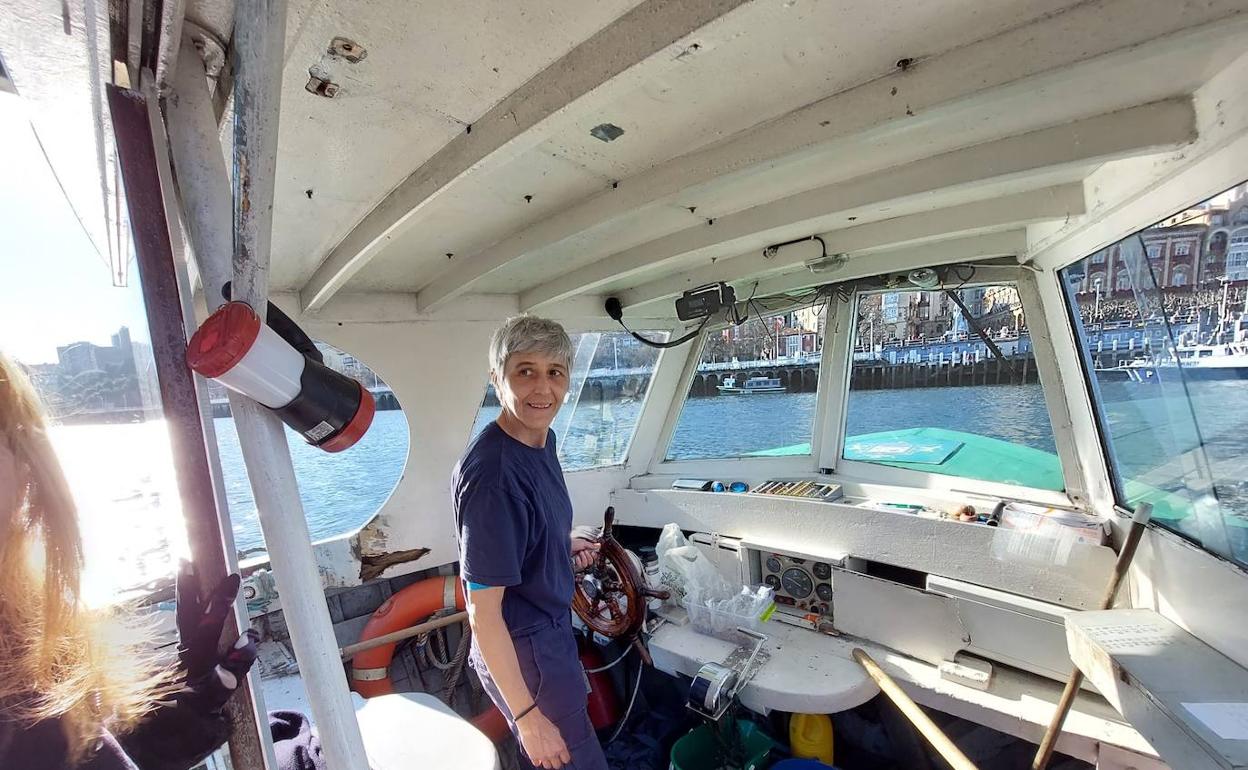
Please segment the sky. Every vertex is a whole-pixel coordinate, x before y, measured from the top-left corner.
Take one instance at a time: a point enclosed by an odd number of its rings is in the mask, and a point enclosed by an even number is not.
[[[83,340],[107,346],[113,333],[122,325],[129,326],[134,340],[148,340],[136,268],[130,265],[130,287],[114,288],[106,260],[99,256],[69,207],[35,139],[24,103],[17,95],[0,92],[0,167],[5,170],[6,183],[0,186],[0,351],[27,364],[56,362],[56,346]]]

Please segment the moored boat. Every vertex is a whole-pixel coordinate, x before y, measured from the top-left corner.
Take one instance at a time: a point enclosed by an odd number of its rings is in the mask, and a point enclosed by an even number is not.
[[[727,376],[717,388],[720,393],[733,394],[748,394],[777,393],[784,392],[786,389],[778,378],[761,377],[748,377],[743,384],[738,385],[738,380],[736,376]]]

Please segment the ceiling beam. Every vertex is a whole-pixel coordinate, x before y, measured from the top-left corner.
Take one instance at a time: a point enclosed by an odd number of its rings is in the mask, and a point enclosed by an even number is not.
[[[1092,0],[1041,20],[961,48],[949,51],[883,77],[828,97],[743,132],[733,138],[659,164],[620,182],[617,186],[526,227],[485,250],[463,259],[420,291],[421,306],[433,306],[449,300],[503,265],[646,205],[657,203],[727,174],[736,173],[821,144],[842,140],[874,129],[903,123],[908,127],[939,121],[945,111],[963,108],[968,99],[989,99],[1006,87],[1029,89],[1028,80],[1044,73],[1056,73],[1115,51],[1144,61],[1158,39],[1230,17],[1243,11],[1241,0],[1212,0],[1197,10],[1173,3],[1154,5],[1143,15],[1136,0]]]
[[[714,220],[713,225],[696,226],[639,245],[573,271],[521,294],[521,307],[532,308],[634,275],[693,251],[718,246],[733,249],[732,242],[772,234],[761,243],[738,243],[735,249],[738,253],[749,247],[799,237],[827,224],[819,220],[888,202],[985,181],[1072,164],[1091,163],[1178,146],[1196,139],[1195,114],[1190,98],[1183,97],[1136,107],[969,147],[807,191]],[[806,227],[806,233],[793,231]]]
[[[920,266],[929,267],[976,261],[998,257],[1013,257],[1024,252],[1027,246],[1026,231],[1021,229],[952,239],[935,243],[915,245],[869,253],[853,259],[843,268],[835,272],[815,274],[803,268],[758,282],[757,296],[761,297],[797,291],[834,282],[838,283],[892,273],[905,272]]]
[[[1072,183],[859,225],[821,234],[829,254],[854,254],[923,241],[940,240],[945,241],[976,232],[1018,227],[1041,221],[1062,220],[1084,214],[1085,209],[1083,184]],[[800,267],[809,254],[796,250],[783,249],[768,259],[759,248],[743,254],[673,275],[664,276],[620,293],[619,298],[625,308],[676,297],[688,289],[718,282],[747,283]],[[992,242],[980,240],[979,245]]]
[[[458,179],[480,169],[483,163],[506,163],[545,140],[541,124],[562,113],[606,83],[629,71],[631,77],[648,79],[661,76],[663,71],[681,65],[669,48],[747,2],[743,0],[646,0],[527,81],[417,168],[392,191],[333,248],[300,293],[305,311],[316,311],[391,240],[399,227]]]

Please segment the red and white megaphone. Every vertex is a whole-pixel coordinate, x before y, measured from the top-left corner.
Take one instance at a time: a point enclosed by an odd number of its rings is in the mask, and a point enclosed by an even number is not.
[[[375,411],[375,401],[371,393],[359,383],[301,352],[261,319],[247,303],[228,302],[211,315],[191,338],[187,352],[187,364],[195,371],[249,397],[276,412],[282,421],[301,434],[308,443],[330,452],[339,452],[352,446],[363,436],[371,424]]]

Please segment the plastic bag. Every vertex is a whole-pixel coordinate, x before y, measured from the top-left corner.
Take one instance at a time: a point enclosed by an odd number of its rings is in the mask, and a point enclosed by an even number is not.
[[[736,587],[721,576],[709,559],[697,546],[691,545],[675,523],[670,523],[663,528],[656,548],[660,569],[660,579],[662,586],[670,592],[670,597],[666,603],[671,606],[684,606],[687,595],[691,590],[706,598],[729,599],[736,591]]]

